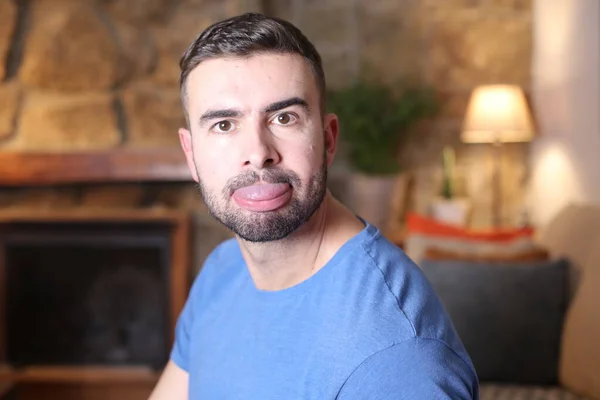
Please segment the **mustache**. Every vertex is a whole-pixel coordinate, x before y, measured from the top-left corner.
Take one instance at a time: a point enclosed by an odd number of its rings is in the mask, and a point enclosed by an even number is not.
[[[269,168],[263,170],[259,173],[255,171],[247,171],[235,177],[231,178],[227,181],[223,191],[227,197],[232,195],[235,191],[244,187],[250,186],[260,181],[272,184],[276,184],[285,183],[289,184],[293,187],[301,187],[301,181],[298,175],[294,171],[277,168]]]

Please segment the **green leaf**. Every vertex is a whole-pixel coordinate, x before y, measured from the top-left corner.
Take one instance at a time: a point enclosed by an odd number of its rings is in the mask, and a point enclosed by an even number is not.
[[[399,172],[400,168],[398,157],[401,147],[409,143],[412,127],[418,121],[435,115],[439,108],[433,91],[429,88],[411,87],[402,89],[366,80],[360,80],[345,88],[328,93],[328,105],[329,111],[337,114],[340,120],[340,137],[349,149],[349,160],[355,169],[366,174],[385,175]]]

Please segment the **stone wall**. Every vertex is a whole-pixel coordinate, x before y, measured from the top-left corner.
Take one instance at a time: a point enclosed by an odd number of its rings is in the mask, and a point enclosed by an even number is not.
[[[362,70],[374,74],[386,81],[407,77],[432,86],[437,90],[442,108],[440,115],[418,132],[411,144],[402,152],[402,162],[415,178],[414,209],[426,213],[430,199],[438,194],[441,187],[441,151],[446,144],[455,146],[457,153],[458,195],[469,197],[473,205],[472,227],[487,227],[492,223],[491,204],[492,149],[488,146],[460,144],[460,126],[471,90],[479,84],[496,83],[519,84],[529,93],[532,45],[532,0],[358,0],[352,1],[330,0],[317,2],[308,0],[290,0],[279,3],[272,11],[289,19],[300,26],[316,44],[323,56],[329,85],[336,87],[350,83]],[[528,145],[511,145],[504,148],[502,163],[502,212],[505,223],[518,223],[523,211],[525,186],[527,182]]]
[[[184,122],[178,95],[178,63],[181,53],[198,32],[214,21],[255,8],[254,2],[238,0],[218,1],[183,0],[179,1],[157,0],[30,0],[26,1],[0,0],[0,93],[0,151],[71,151],[105,149],[123,146],[153,147],[178,145],[177,130]]]
[[[178,146],[177,130],[184,122],[178,94],[179,57],[196,34],[214,21],[247,11],[260,11],[288,19],[299,26],[316,45],[323,56],[328,82],[331,87],[342,87],[367,68],[386,80],[409,76],[434,86],[443,102],[442,114],[423,130],[401,157],[407,168],[417,177],[415,208],[424,211],[429,199],[437,194],[441,174],[439,156],[444,144],[457,145],[462,194],[470,197],[475,205],[473,225],[484,226],[490,222],[490,186],[489,149],[484,146],[464,146],[459,143],[459,126],[471,88],[482,83],[500,82],[521,84],[528,90],[531,53],[531,0],[525,0],[106,0],[0,0],[0,151],[51,151],[62,152],[117,148],[121,146],[150,147]],[[526,175],[526,146],[511,146],[506,149],[504,163],[504,215],[511,221],[519,214]]]

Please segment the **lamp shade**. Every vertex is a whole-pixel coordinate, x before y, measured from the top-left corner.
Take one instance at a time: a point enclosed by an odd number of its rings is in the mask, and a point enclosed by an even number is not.
[[[532,121],[524,94],[521,88],[515,85],[484,85],[476,88],[471,95],[463,125],[461,138],[463,142],[474,143],[526,142],[531,140],[535,134]]]

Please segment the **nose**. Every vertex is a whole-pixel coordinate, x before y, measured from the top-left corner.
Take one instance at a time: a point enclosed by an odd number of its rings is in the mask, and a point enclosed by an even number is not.
[[[244,132],[246,136],[246,143],[243,158],[243,166],[246,167],[250,166],[255,168],[260,169],[276,165],[280,162],[280,156],[275,146],[272,134],[266,129],[262,127],[258,127],[250,131]]]

